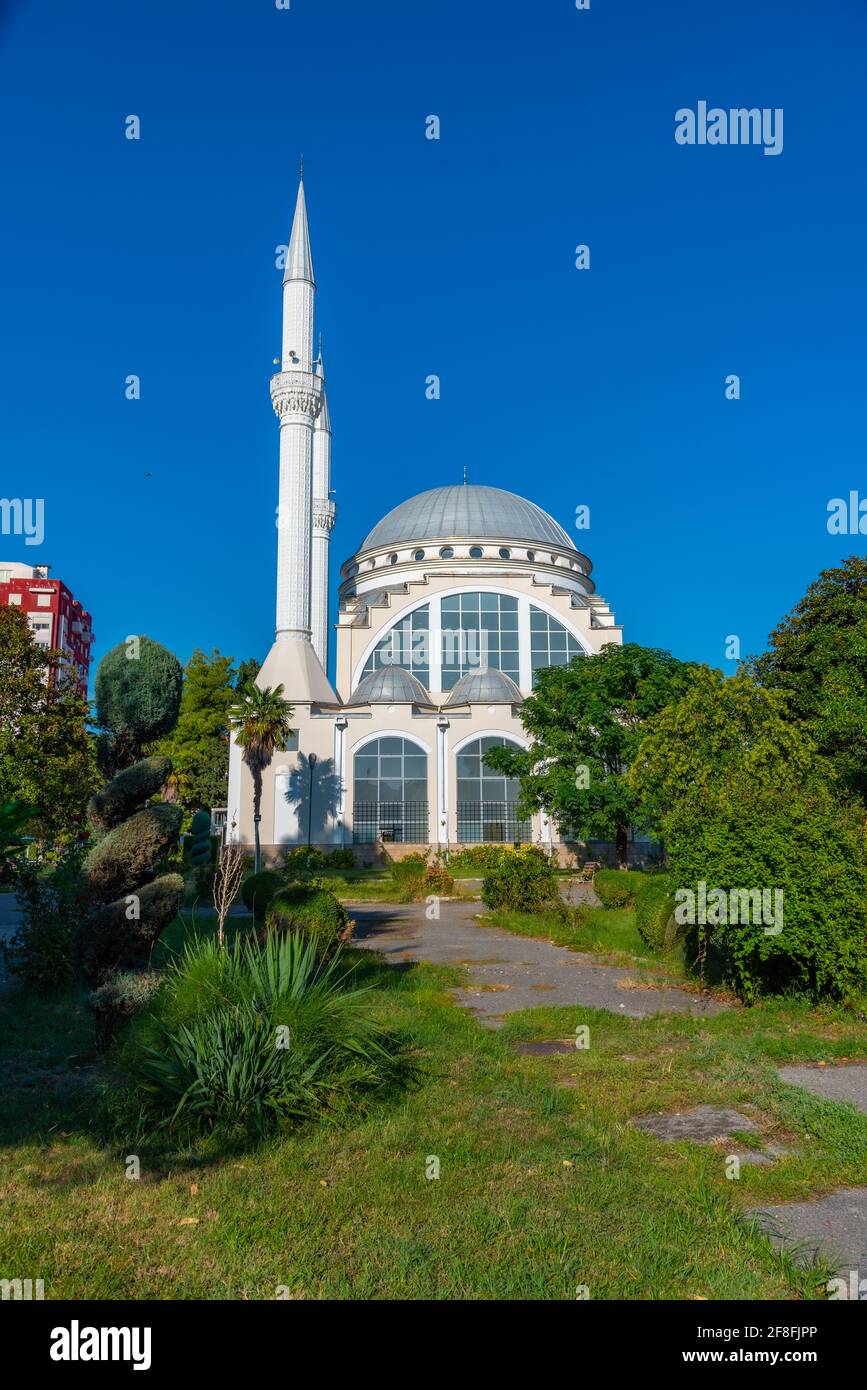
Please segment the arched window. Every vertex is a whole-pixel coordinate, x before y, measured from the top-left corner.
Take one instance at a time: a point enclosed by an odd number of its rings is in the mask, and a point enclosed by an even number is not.
[[[534,685],[537,670],[543,667],[565,665],[574,657],[585,654],[576,640],[561,623],[539,608],[530,606],[531,653],[531,667]]]
[[[450,690],[466,671],[483,666],[489,666],[503,671],[518,683],[519,679],[518,602],[516,597],[504,594],[471,592],[445,596],[441,602],[442,646],[442,691]]]
[[[426,687],[429,683],[430,675],[429,631],[429,605],[425,604],[418,608],[394,625],[379,642],[365,664],[362,676],[385,665],[396,665],[412,672]]]
[[[456,755],[457,801],[457,839],[462,843],[528,841],[531,837],[531,823],[517,820],[515,808],[519,792],[519,780],[504,776],[485,766],[485,753],[496,747],[520,747],[505,736],[490,735],[481,737],[464,746]]]
[[[353,838],[355,843],[371,843],[377,840],[399,843],[427,843],[428,837],[427,753],[415,743],[397,736],[385,736],[372,740],[356,752],[354,758],[354,785]]]

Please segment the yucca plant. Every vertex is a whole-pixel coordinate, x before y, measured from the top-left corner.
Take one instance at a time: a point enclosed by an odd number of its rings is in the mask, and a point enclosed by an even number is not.
[[[146,1013],[134,1022],[121,1051],[120,1063],[136,1089],[146,1130],[188,1140],[211,1134],[228,1141],[259,1139],[272,1130],[312,1120],[334,1119],[348,1108],[363,1106],[374,1096],[413,1082],[417,1073],[406,1039],[375,1018],[376,991],[355,986],[336,956],[323,965],[313,944],[298,936],[269,934],[265,941],[236,939],[227,951],[210,939],[192,942],[178,958]]]

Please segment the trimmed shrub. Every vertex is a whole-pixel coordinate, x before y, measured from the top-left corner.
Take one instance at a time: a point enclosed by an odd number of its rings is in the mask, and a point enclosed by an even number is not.
[[[274,896],[284,885],[284,878],[278,871],[264,870],[256,874],[252,874],[242,883],[241,896],[244,904],[254,915],[258,921],[264,921],[268,906]]]
[[[139,806],[157,794],[170,775],[172,766],[170,758],[153,756],[140,761],[121,771],[90,799],[87,810],[88,821],[92,828],[99,832],[109,831],[125,819]]]
[[[210,939],[189,944],[146,1010],[133,1021],[120,1052],[120,1064],[131,1085],[115,1101],[118,1128],[127,1136],[129,1121],[137,1118],[145,1136],[161,1135],[175,1142],[207,1138],[211,1144],[252,1142],[275,1130],[365,1107],[373,1099],[412,1082],[418,1074],[408,1040],[377,1018],[375,992],[353,987],[347,976],[338,973],[337,962],[322,963],[312,943],[297,935],[271,932],[262,940],[238,938],[227,951]]]
[[[192,865],[197,868],[207,866],[213,861],[213,844],[211,832],[211,818],[208,812],[204,810],[199,810],[192,816],[190,834],[190,856]]]
[[[160,934],[178,914],[183,901],[184,881],[180,875],[169,874],[160,877],[136,891],[96,909],[80,927],[73,944],[73,955],[78,970],[88,980],[103,979],[106,973],[128,968],[149,959]]]
[[[347,911],[332,892],[318,884],[295,884],[282,889],[271,900],[266,913],[266,923],[269,931],[298,933],[314,944],[318,956],[323,959],[332,955],[341,943],[348,939],[352,926]]]
[[[142,1008],[153,996],[161,984],[163,977],[156,971],[114,972],[106,977],[102,985],[89,995],[88,1004],[95,1018],[97,1052],[104,1052],[110,1047],[119,1026]]]
[[[489,907],[528,912],[550,911],[561,906],[554,866],[542,849],[532,846],[509,852],[483,878],[482,899]]]
[[[159,861],[164,858],[178,838],[183,817],[182,807],[166,803],[156,803],[137,812],[108,832],[89,853],[83,867],[94,903],[109,903],[123,893],[135,891],[135,885],[145,880]]]
[[[102,658],[96,675],[95,688],[97,721],[110,732],[102,747],[103,759],[117,767],[137,760],[143,746],[170,732],[177,722],[184,673],[176,657],[162,645],[144,635],[137,639],[137,653],[133,659],[128,642],[119,643]]]
[[[663,952],[671,948],[681,930],[675,921],[674,914],[676,903],[673,884],[669,874],[654,874],[647,876],[638,888],[636,899],[636,926],[644,941],[653,951]]]
[[[283,859],[283,869],[286,877],[290,879],[297,877],[299,873],[352,868],[356,867],[355,855],[350,848],[338,848],[327,850],[317,846],[311,846],[309,850],[304,846],[295,846],[285,852]]]
[[[766,992],[846,999],[862,995],[867,985],[867,856],[861,812],[840,805],[821,787],[790,788],[785,798],[770,790],[757,794],[746,777],[732,781],[711,801],[684,803],[665,821],[671,880],[677,891],[689,890],[696,895],[694,916],[698,916],[699,884],[704,884],[707,921],[684,924],[689,946],[701,964],[709,952],[721,963],[723,977],[747,1003]],[[741,906],[747,893],[767,890],[773,919],[777,889],[782,893],[782,930]],[[733,916],[729,903],[753,919],[744,923],[717,919]],[[720,898],[710,896],[715,889],[727,895],[724,915]],[[679,897],[681,917],[687,916],[689,901]]]
[[[645,880],[645,875],[637,871],[616,869],[598,869],[594,875],[593,881],[595,890],[605,908],[620,908],[631,907],[635,905],[637,893]]]
[[[453,871],[476,870],[482,873],[497,867],[505,857],[512,855],[516,852],[512,847],[492,843],[467,846],[458,852],[449,856],[449,869]]]

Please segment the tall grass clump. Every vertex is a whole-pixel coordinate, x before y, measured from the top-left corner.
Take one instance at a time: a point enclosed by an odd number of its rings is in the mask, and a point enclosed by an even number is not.
[[[370,987],[356,987],[336,956],[323,963],[314,943],[292,934],[269,933],[264,939],[239,938],[226,950],[210,938],[192,941],[168,971],[165,982],[126,1035],[118,1060],[125,1085],[116,1101],[119,1112],[137,1111],[137,1128],[144,1138],[192,1142],[208,1137],[226,1145],[255,1141],[277,1130],[312,1121],[334,1120],[416,1080],[408,1040],[376,1018],[376,991]]]

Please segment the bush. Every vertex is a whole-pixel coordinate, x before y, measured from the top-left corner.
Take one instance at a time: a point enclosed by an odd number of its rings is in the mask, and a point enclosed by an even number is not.
[[[23,910],[21,923],[4,948],[8,970],[24,983],[39,990],[50,990],[70,983],[74,976],[73,943],[87,912],[87,890],[82,874],[84,846],[77,842],[61,850],[53,871],[46,873],[43,867],[23,859],[16,867],[15,886]]]
[[[455,884],[445,865],[438,860],[426,868],[422,882],[422,893],[425,898],[431,895],[448,895],[453,893]]]
[[[637,893],[645,880],[645,875],[637,871],[614,869],[599,869],[595,872],[593,881],[595,890],[605,908],[622,908],[635,906]]]
[[[561,903],[553,864],[544,851],[536,847],[527,847],[509,852],[483,877],[482,899],[489,907],[528,912],[548,911],[559,907]]]
[[[427,855],[419,852],[413,852],[400,859],[392,861],[389,866],[391,879],[396,888],[399,902],[413,902],[424,896],[424,879],[428,866]]]
[[[97,909],[80,926],[73,941],[73,957],[78,971],[89,981],[101,981],[112,972],[132,968],[150,959],[154,947],[162,932],[177,915],[183,902],[184,879],[178,874],[166,874],[137,890]]]
[[[299,873],[343,869],[356,867],[355,855],[350,848],[337,848],[327,851],[317,846],[296,846],[286,851],[283,858],[283,868],[286,878],[291,879],[297,877]]]
[[[141,1009],[151,998],[162,983],[162,976],[156,971],[114,972],[106,978],[101,986],[89,995],[88,1004],[95,1017],[97,1051],[104,1052],[109,1048],[120,1025]]]
[[[354,988],[333,962],[322,964],[312,943],[299,936],[273,932],[262,940],[238,938],[227,951],[209,939],[188,946],[145,1011],[133,1022],[121,1049],[120,1064],[131,1084],[125,1099],[129,1110],[140,1115],[144,1131],[186,1140],[207,1136],[216,1141],[253,1141],[276,1129],[354,1109],[414,1079],[418,1071],[409,1056],[409,1042],[375,1017],[373,991]]]
[[[121,771],[90,799],[87,810],[88,821],[95,831],[109,831],[128,817],[136,808],[157,794],[168,778],[173,767],[170,758],[154,756],[142,760]]]
[[[257,920],[263,921],[269,904],[276,893],[283,887],[284,881],[282,875],[276,871],[264,870],[249,876],[244,882],[241,889],[241,897],[246,907],[253,912]]]
[[[653,874],[645,877],[638,890],[636,898],[636,926],[642,938],[652,950],[662,952],[671,948],[675,941],[679,930],[674,915],[676,903],[671,875],[666,874]]]
[[[476,870],[483,873],[498,867],[505,857],[515,854],[514,848],[492,843],[467,846],[458,852],[451,855],[449,859],[449,869],[453,871]]]
[[[348,939],[352,925],[346,910],[333,893],[320,884],[294,884],[278,892],[271,900],[267,910],[266,919],[268,931],[296,932],[313,943],[318,956],[323,959],[332,955],[341,943]]]
[[[665,822],[672,881],[677,890],[705,891],[770,890],[773,911],[775,890],[782,891],[783,931],[767,934],[765,922],[729,923],[716,921],[715,900],[710,900],[709,922],[686,925],[689,945],[701,963],[707,951],[715,952],[727,982],[748,1003],[764,992],[797,993],[813,997],[849,998],[863,993],[867,979],[867,857],[863,825],[857,811],[841,806],[823,788],[790,788],[785,798],[770,790],[758,795],[747,778],[730,780],[724,791],[711,800],[683,804]]]
[[[177,840],[183,816],[181,807],[167,803],[155,803],[137,812],[105,834],[90,852],[85,862],[84,869],[93,903],[109,903],[123,893],[134,892],[136,884],[146,880],[156,864],[164,858]]]

